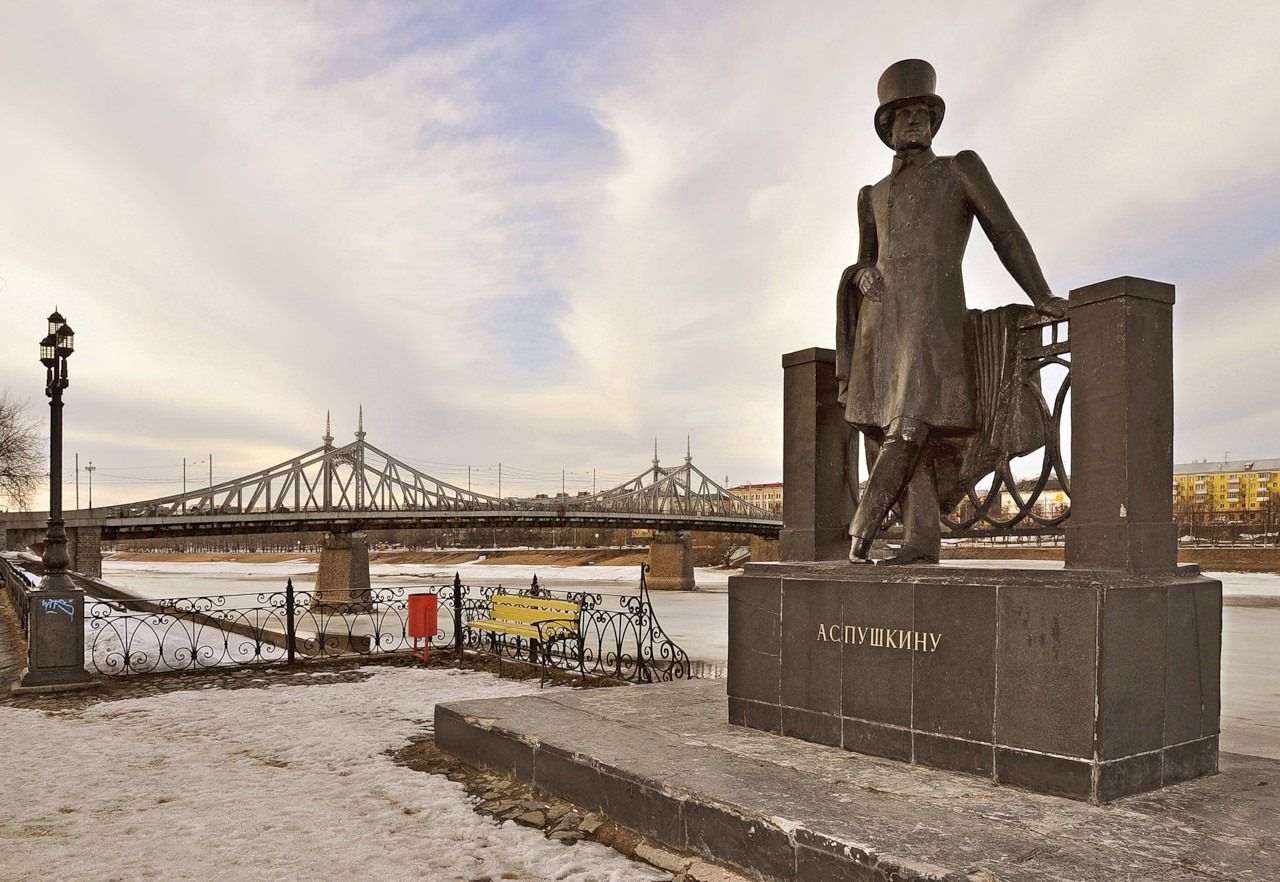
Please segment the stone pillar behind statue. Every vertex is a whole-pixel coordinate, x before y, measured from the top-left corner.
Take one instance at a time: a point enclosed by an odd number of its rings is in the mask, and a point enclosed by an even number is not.
[[[845,479],[846,467],[855,485],[858,479],[858,448],[851,443],[851,431],[838,405],[834,349],[811,348],[786,354],[781,358],[784,371],[783,440],[784,525],[779,538],[779,558],[784,561],[844,560],[848,552],[847,528],[853,513],[853,498]]]
[[[1172,508],[1173,410],[1172,331],[1173,285],[1123,276],[1075,290],[1070,293],[1071,379],[1071,513],[1066,529],[1066,567],[1076,569],[1100,569],[1142,572],[1171,572],[1177,567],[1177,537]]]

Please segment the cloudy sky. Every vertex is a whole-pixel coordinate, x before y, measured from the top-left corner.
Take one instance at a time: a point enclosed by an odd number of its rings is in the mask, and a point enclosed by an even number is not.
[[[183,458],[200,482],[252,472],[319,445],[327,410],[339,444],[350,440],[361,404],[370,441],[444,479],[484,487],[503,462],[505,491],[585,487],[642,471],[657,439],[664,464],[679,463],[689,436],[696,465],[732,483],[781,479],[781,353],[834,343],[833,287],[856,250],[855,193],[888,172],[890,155],[871,129],[880,71],[903,56],[932,60],[948,113],[935,145],[940,153],[977,149],[1024,226],[1058,294],[1120,274],[1176,283],[1177,460],[1280,456],[1278,372],[1280,245],[1280,5],[1264,2],[768,2],[761,0],[661,2],[43,2],[0,1],[0,237],[0,385],[46,413],[36,346],[55,305],[78,332],[66,410],[66,465],[96,463],[95,503],[145,498],[180,489]],[[976,232],[965,264],[971,305],[986,307],[1023,298]]]

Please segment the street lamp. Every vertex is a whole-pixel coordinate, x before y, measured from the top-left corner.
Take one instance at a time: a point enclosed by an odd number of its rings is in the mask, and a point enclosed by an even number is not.
[[[62,506],[62,392],[68,385],[67,361],[74,350],[74,332],[57,310],[48,317],[48,335],[40,342],[40,360],[47,368],[46,393],[50,400],[50,506],[43,556],[44,575],[38,589],[31,593],[28,621],[28,666],[17,688],[21,691],[43,691],[75,688],[91,684],[92,680],[84,668],[84,617],[83,594],[66,573],[70,562]]]
[[[89,509],[91,512],[93,508],[92,495],[92,475],[96,468],[91,461],[86,465],[86,469],[89,478],[88,483],[88,503]]]
[[[70,559],[66,549],[67,539],[62,509],[62,392],[68,385],[67,361],[74,350],[74,332],[57,310],[48,317],[48,334],[41,342],[41,361],[47,368],[46,394],[50,400],[50,510],[43,559],[45,575],[40,589],[54,588],[61,589],[75,587],[66,572]]]

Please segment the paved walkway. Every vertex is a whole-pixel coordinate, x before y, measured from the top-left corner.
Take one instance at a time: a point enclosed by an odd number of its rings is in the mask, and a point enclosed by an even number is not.
[[[1220,774],[1099,806],[996,786],[988,780],[882,760],[728,724],[724,682],[696,681],[612,690],[567,691],[436,705],[436,741],[443,749],[475,764],[505,771],[683,850],[713,855],[761,878],[822,882],[837,880],[920,880],[1030,882],[1272,882],[1280,878],[1280,761],[1223,753]]]

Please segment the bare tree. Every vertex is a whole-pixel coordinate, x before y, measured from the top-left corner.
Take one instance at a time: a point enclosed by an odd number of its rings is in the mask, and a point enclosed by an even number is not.
[[[37,488],[46,477],[46,461],[44,455],[44,436],[36,419],[31,415],[28,402],[20,402],[10,396],[7,390],[0,390],[0,497],[7,497],[10,503],[23,510],[27,509]]]

